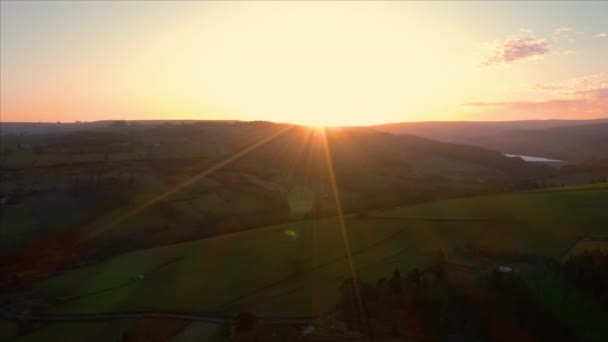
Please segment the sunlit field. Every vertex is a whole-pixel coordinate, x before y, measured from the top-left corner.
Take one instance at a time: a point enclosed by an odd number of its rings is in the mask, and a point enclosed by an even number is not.
[[[46,295],[59,299],[58,304],[46,309],[45,313],[58,314],[124,312],[183,312],[228,316],[242,310],[253,310],[263,316],[301,317],[323,314],[331,311],[342,280],[350,275],[342,243],[337,218],[328,218],[317,221],[304,221],[294,224],[274,226],[251,231],[139,251],[122,255],[96,265],[70,271],[39,283],[35,288]],[[601,236],[608,221],[608,212],[601,210],[608,199],[608,183],[591,186],[557,188],[521,193],[443,201],[409,207],[400,207],[368,212],[364,215],[347,215],[345,222],[357,273],[364,279],[375,280],[390,273],[396,268],[404,271],[427,264],[432,253],[441,248],[452,262],[474,267],[480,266],[475,259],[463,259],[454,252],[455,248],[471,244],[506,252],[531,253],[558,258],[567,252],[580,236]],[[127,328],[136,326],[135,321],[121,320],[104,323],[85,322],[76,329],[65,330],[69,323],[47,323],[23,341],[41,338],[108,339]],[[217,338],[218,325],[144,319],[140,324],[162,335],[173,336],[179,341],[195,340],[204,337]],[[5,334],[10,335],[11,323],[5,322],[2,327]]]
[[[53,313],[127,311],[181,311],[230,314],[245,309],[254,310],[266,316],[307,316],[321,313],[331,308],[339,284],[349,273],[336,217],[315,222],[305,221],[297,224],[283,225],[127,254],[97,265],[69,272],[43,282],[38,288],[51,295],[67,301],[48,310]],[[471,243],[498,250],[535,253],[558,258],[580,236],[595,236],[603,234],[608,216],[601,208],[608,197],[608,184],[602,184],[590,189],[565,188],[573,191],[549,191],[445,201],[411,207],[370,212],[364,217],[347,216],[345,222],[359,276],[372,280],[389,273],[396,267],[405,270],[425,264],[433,252],[441,248],[448,253],[455,247]],[[543,214],[543,209],[552,211],[552,215]],[[163,296],[151,301],[160,292]]]

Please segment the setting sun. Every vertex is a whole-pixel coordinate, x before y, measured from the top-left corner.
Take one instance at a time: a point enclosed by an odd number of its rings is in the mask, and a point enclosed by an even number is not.
[[[398,2],[126,2],[64,2],[22,3],[6,1],[2,13],[2,108],[3,120],[24,121],[76,121],[85,112],[89,120],[154,118],[182,119],[264,120],[312,125],[364,125],[404,121],[481,119],[489,120],[514,119],[534,112],[537,118],[563,118],[575,115],[567,106],[557,106],[549,100],[581,100],[576,116],[602,117],[604,109],[592,98],[583,98],[575,91],[600,88],[606,76],[601,73],[601,55],[607,53],[601,33],[584,35],[571,27],[559,27],[549,20],[534,31],[519,25],[534,25],[534,18],[523,16],[521,24],[506,21],[491,25],[489,20],[500,6]],[[564,72],[578,58],[587,58],[587,67],[579,75]],[[587,87],[571,90],[563,88],[573,83]],[[547,102],[526,104],[548,96]],[[588,51],[578,56],[577,46]],[[502,11],[515,11],[508,4]],[[33,22],[24,26],[22,18]],[[14,11],[25,15],[8,15]],[[62,13],[78,13],[68,17]]]
[[[2,58],[2,115],[18,121],[35,121],[42,117],[52,120],[77,120],[84,111],[91,119],[114,118],[217,119],[264,120],[312,125],[365,125],[399,121],[452,120],[479,116],[487,108],[465,105],[469,103],[503,102],[513,96],[525,101],[538,91],[530,86],[544,76],[557,77],[552,67],[541,69],[533,65],[522,65],[524,72],[512,72],[508,65],[485,66],[484,56],[497,36],[478,28],[469,16],[457,15],[433,5],[423,6],[414,2],[328,2],[180,2],[170,6],[163,2],[70,4],[85,18],[89,12],[99,17],[99,21],[81,22],[74,18],[51,18],[58,27],[50,33],[37,24],[27,27],[19,37],[6,36],[17,17],[3,17],[3,46],[12,47]],[[48,35],[48,42],[41,42],[27,48],[15,42],[17,38],[29,40]],[[40,5],[58,13],[66,4],[50,2]],[[32,63],[34,56],[48,56],[44,63]],[[74,25],[84,25],[81,31],[69,30]],[[96,44],[89,43],[89,34],[97,38]],[[37,80],[42,74],[49,82]],[[568,55],[555,57],[565,61]],[[27,67],[17,67],[23,60]]]
[[[290,3],[273,3],[263,6],[239,3],[231,3],[213,7],[198,20],[194,16],[184,24],[180,23],[154,37],[156,44],[145,45],[134,53],[130,64],[125,66],[124,73],[133,77],[127,83],[144,83],[148,88],[141,91],[157,93],[150,110],[162,103],[177,103],[187,107],[170,108],[175,112],[192,112],[198,106],[210,105],[240,118],[263,118],[274,121],[286,121],[314,125],[360,125],[407,119],[422,119],[423,115],[453,102],[468,85],[463,83],[464,73],[470,72],[467,63],[474,68],[475,60],[463,58],[455,63],[443,64],[444,55],[451,53],[460,53],[469,48],[462,42],[463,32],[451,31],[452,39],[439,45],[441,34],[434,25],[441,18],[435,18],[430,22],[421,20],[430,14],[414,6],[360,3],[346,7],[339,3],[324,4],[306,3],[295,6]]]

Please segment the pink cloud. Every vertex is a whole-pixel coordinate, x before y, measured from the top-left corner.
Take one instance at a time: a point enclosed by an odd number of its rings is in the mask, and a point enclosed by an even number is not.
[[[608,73],[600,73],[556,82],[534,84],[532,88],[560,98],[540,101],[516,101],[494,102],[479,102],[469,103],[466,105],[478,108],[479,119],[508,119],[512,120],[521,119],[583,119],[604,118],[608,117]]]
[[[588,92],[605,88],[608,88],[608,73],[603,72],[596,74],[574,78],[557,82],[543,83],[537,83],[532,86],[533,89],[561,95],[576,95],[584,92]]]
[[[580,98],[569,100],[526,101],[468,103],[469,106],[479,107],[480,111],[475,114],[476,119],[485,120],[515,120],[538,119],[583,119],[604,118],[608,117],[608,88],[582,94]]]
[[[513,36],[502,40],[495,41],[489,45],[490,51],[482,63],[485,66],[500,64],[509,64],[519,60],[524,60],[543,59],[550,51],[549,47],[550,43],[544,39],[537,38],[534,36],[529,36],[521,37]]]

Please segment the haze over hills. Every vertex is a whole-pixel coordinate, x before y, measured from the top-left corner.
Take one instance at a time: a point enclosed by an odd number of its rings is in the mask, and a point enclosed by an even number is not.
[[[58,132],[65,132],[90,129],[106,127],[111,123],[116,121],[121,122],[128,122],[129,124],[150,125],[156,125],[166,123],[177,124],[199,122],[233,122],[238,120],[128,120],[101,120],[88,122],[78,121],[69,123],[63,122],[1,122],[0,135],[15,134],[38,134]]]
[[[328,157],[330,157],[344,212],[354,212],[387,206],[498,191],[519,187],[522,181],[538,181],[557,174],[557,169],[506,157],[497,152],[476,147],[441,142],[409,135],[395,135],[363,128],[338,128],[322,131],[306,127],[262,122],[212,122],[178,124],[116,125],[109,123],[102,127],[79,131],[3,136],[1,167],[5,176],[0,191],[16,205],[5,212],[4,220],[15,224],[13,233],[6,233],[2,246],[4,250],[35,238],[43,231],[79,224],[80,220],[90,221],[85,227],[113,216],[113,209],[128,212],[133,205],[178,188],[139,216],[160,216],[154,221],[139,225],[136,231],[116,229],[116,235],[109,235],[115,246],[127,245],[115,242],[126,239],[131,249],[140,244],[163,243],[241,230],[308,217],[335,215],[337,211],[328,170]],[[75,215],[61,215],[40,222],[34,213],[53,211],[56,206],[73,209]],[[138,238],[137,231],[150,231],[156,238]],[[176,213],[184,219],[177,229],[165,229],[175,225]],[[189,180],[210,169],[215,172],[194,181]],[[301,208],[295,214],[288,201],[296,201]],[[31,219],[22,220],[22,213],[31,213]],[[215,170],[219,162],[223,166]]]
[[[581,162],[596,158],[608,158],[608,119],[595,119],[593,120],[536,120],[485,122],[480,121],[428,122],[397,123],[373,126],[377,130],[400,134],[412,134],[438,140],[479,146],[499,151],[505,153],[544,157],[564,160],[570,162]]]
[[[411,134],[444,141],[464,141],[478,136],[491,135],[506,131],[515,130],[546,129],[560,127],[587,125],[608,123],[608,118],[601,119],[581,120],[527,120],[505,121],[442,121],[410,122],[390,123],[370,126],[379,130],[395,133]]]
[[[407,134],[440,141],[472,145],[494,150],[504,153],[548,158],[562,160],[566,162],[581,163],[596,159],[608,158],[608,119],[595,119],[591,120],[535,120],[513,121],[467,121],[407,122],[368,126],[379,131],[397,134]],[[102,121],[66,123],[32,123],[2,122],[1,135],[54,133],[103,128],[114,121],[108,120]],[[201,122],[231,123],[239,121],[233,120],[134,120],[124,122],[129,124],[146,126],[162,124],[180,125]]]

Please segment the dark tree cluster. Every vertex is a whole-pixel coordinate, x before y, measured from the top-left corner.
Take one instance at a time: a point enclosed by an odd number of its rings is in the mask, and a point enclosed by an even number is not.
[[[340,296],[336,307],[347,329],[369,336],[399,338],[409,336],[426,337],[441,340],[507,341],[526,339],[544,341],[599,341],[606,337],[599,331],[589,333],[588,329],[599,328],[594,322],[581,327],[576,321],[568,322],[529,281],[537,274],[546,274],[550,281],[561,282],[565,279],[575,285],[585,298],[590,298],[608,311],[608,253],[599,251],[582,253],[569,259],[563,263],[548,264],[543,262],[530,262],[531,273],[497,269],[486,271],[469,271],[474,281],[464,286],[454,275],[453,264],[449,263],[441,250],[432,254],[430,266],[423,270],[411,269],[404,276],[399,269],[395,269],[390,277],[379,279],[376,284],[346,278],[340,289]],[[570,287],[555,287],[555,291],[569,291]],[[571,297],[569,293],[562,293],[562,297]]]
[[[608,252],[602,251],[586,251],[570,258],[562,265],[562,271],[570,281],[590,296],[608,311]]]

